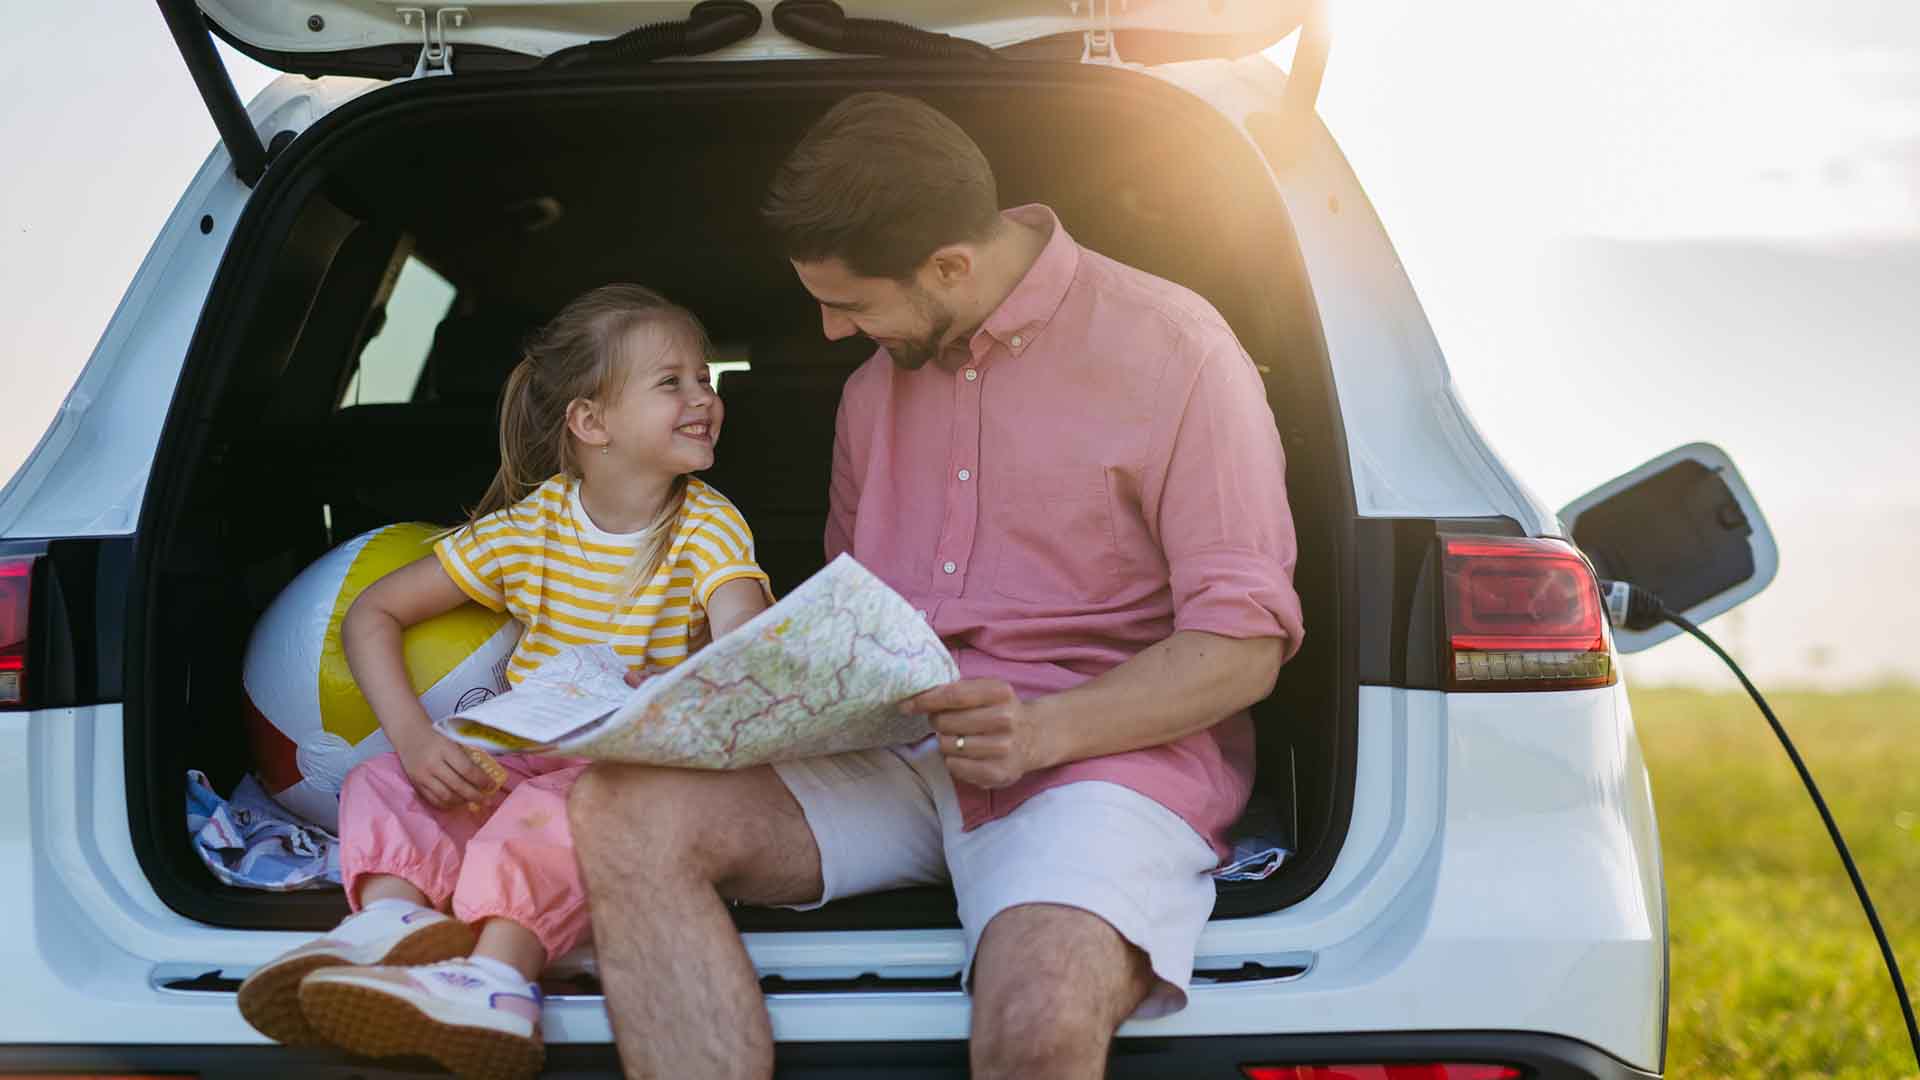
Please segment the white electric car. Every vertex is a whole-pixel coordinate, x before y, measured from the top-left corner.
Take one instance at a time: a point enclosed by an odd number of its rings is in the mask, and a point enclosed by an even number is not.
[[[222,886],[195,858],[184,819],[185,773],[199,768],[224,792],[249,769],[239,671],[249,627],[285,582],[336,542],[388,521],[454,521],[495,469],[495,396],[524,334],[580,290],[614,279],[649,283],[697,311],[718,341],[729,424],[712,476],[754,523],[762,559],[783,592],[819,566],[836,396],[867,347],[822,340],[817,311],[759,225],[755,209],[774,166],[812,120],[847,92],[876,87],[920,96],[960,121],[993,160],[1004,204],[1050,203],[1081,243],[1201,292],[1224,314],[1260,368],[1287,449],[1308,637],[1257,716],[1260,796],[1291,829],[1293,856],[1268,880],[1222,886],[1186,1011],[1122,1028],[1110,1064],[1114,1077],[1644,1077],[1664,1069],[1667,932],[1655,813],[1616,658],[1671,633],[1611,630],[1596,578],[1646,585],[1698,622],[1763,588],[1776,561],[1765,523],[1729,461],[1708,446],[1683,447],[1556,514],[1526,489],[1470,422],[1388,237],[1313,106],[1328,41],[1312,4],[1191,0],[924,0],[835,4],[827,0],[589,0],[413,6],[390,0],[160,0],[222,137],[165,225],[49,432],[0,496],[0,874],[10,901],[1,947],[0,1071],[379,1077],[386,1066],[268,1044],[240,1019],[233,992],[245,972],[343,915],[338,891],[271,893]],[[951,893],[922,888],[804,912],[737,912],[768,997],[783,1076],[962,1075],[969,1018]],[[555,1074],[604,1076],[618,1069],[590,956],[577,956],[549,979],[545,1024]],[[214,36],[286,73],[243,108],[212,47]],[[1265,52],[1298,31],[1291,78]]]

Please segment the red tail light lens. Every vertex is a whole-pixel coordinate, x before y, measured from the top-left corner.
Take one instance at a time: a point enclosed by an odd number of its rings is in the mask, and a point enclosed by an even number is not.
[[[1511,1066],[1484,1064],[1449,1063],[1405,1063],[1400,1064],[1280,1065],[1247,1065],[1242,1067],[1243,1074],[1250,1080],[1519,1080],[1524,1074]]]
[[[27,687],[27,633],[33,557],[0,558],[0,708],[24,704]]]
[[[1610,686],[1616,674],[1597,582],[1585,560],[1563,541],[1525,538],[1452,536],[1443,538],[1443,587],[1449,649],[1449,687],[1459,690],[1537,690]]]

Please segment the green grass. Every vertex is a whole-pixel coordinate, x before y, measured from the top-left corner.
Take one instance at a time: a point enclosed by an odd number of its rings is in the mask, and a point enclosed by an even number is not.
[[[1782,749],[1746,695],[1661,688],[1633,692],[1633,707],[1655,794],[1669,896],[1672,974],[1668,1075],[1675,1077],[1836,1077],[1880,1080],[1917,1075],[1896,1000],[1871,933],[1823,827]],[[1848,693],[1779,692],[1768,699],[1800,750],[1842,829],[1902,964],[1910,995],[1920,995],[1920,688],[1896,688]]]

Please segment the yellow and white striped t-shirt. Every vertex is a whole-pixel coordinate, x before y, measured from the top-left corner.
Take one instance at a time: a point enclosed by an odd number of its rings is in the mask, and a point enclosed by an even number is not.
[[[756,563],[751,533],[739,511],[722,494],[698,479],[689,478],[684,511],[668,552],[655,576],[637,591],[622,596],[619,583],[641,549],[646,533],[611,534],[595,526],[579,501],[579,481],[556,475],[517,503],[442,538],[433,548],[442,566],[464,593],[491,610],[510,612],[525,628],[507,669],[508,682],[517,684],[547,658],[573,645],[608,644],[635,666],[672,667],[707,640],[707,606],[715,589],[730,581],[750,577],[769,590],[768,577]]]

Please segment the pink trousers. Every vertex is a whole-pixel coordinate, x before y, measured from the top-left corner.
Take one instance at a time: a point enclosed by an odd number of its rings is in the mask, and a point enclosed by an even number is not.
[[[591,932],[585,890],[577,867],[566,811],[567,792],[588,766],[584,759],[511,754],[497,758],[508,774],[503,796],[478,810],[437,810],[422,800],[407,777],[397,754],[387,753],[353,768],[343,784],[340,805],[341,866],[349,903],[359,911],[359,885],[366,876],[384,874],[402,878],[426,894],[433,905],[470,924],[501,916],[529,929],[546,948],[549,963],[584,941]]]

